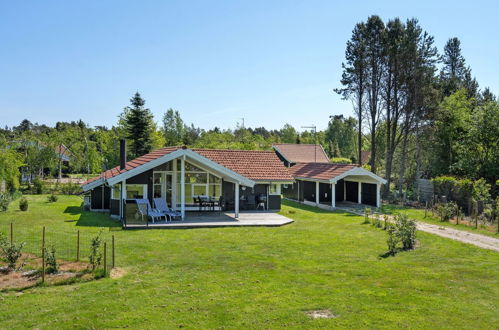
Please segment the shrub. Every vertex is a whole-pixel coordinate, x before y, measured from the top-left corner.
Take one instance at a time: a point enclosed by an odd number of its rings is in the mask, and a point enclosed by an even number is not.
[[[381,228],[382,227],[380,219],[379,214],[375,213],[372,219],[372,225],[377,228]]]
[[[406,250],[413,249],[415,245],[416,239],[416,223],[414,220],[410,220],[405,214],[400,214],[396,216],[395,229],[396,227],[396,234],[398,238],[402,244],[403,249]]]
[[[338,157],[334,157],[329,160],[333,163],[342,164],[351,164],[352,162],[352,160],[348,158]]]
[[[455,214],[457,208],[455,203],[451,202],[447,203],[441,203],[436,205],[436,211],[437,213],[440,217],[440,221],[445,222],[449,221]]]
[[[57,273],[58,271],[58,266],[56,256],[56,251],[54,246],[52,246],[49,251],[46,247],[45,250],[45,261],[47,266],[46,269],[46,273],[51,274]]]
[[[22,250],[25,244],[24,242],[18,244],[12,243],[12,244],[8,242],[4,235],[0,233],[0,254],[2,259],[6,262],[9,269],[14,270],[16,266],[18,260],[22,255]]]
[[[81,192],[81,188],[78,184],[74,183],[66,183],[60,185],[60,190],[62,194],[71,195],[75,195]]]
[[[370,212],[371,214],[371,209],[369,208],[365,208],[364,211],[364,220],[363,224],[367,224],[370,223],[369,218]]]
[[[7,194],[0,194],[0,211],[7,211],[11,201],[11,197]]]
[[[96,237],[92,238],[91,243],[89,261],[93,272],[101,263],[102,257],[102,253],[100,249],[101,243],[101,232],[99,232],[99,233]]]
[[[46,190],[45,183],[41,180],[37,178],[33,181],[33,190],[34,194],[43,194]]]
[[[473,187],[472,194],[474,199],[478,201],[488,201],[490,198],[490,194],[491,186],[485,181],[486,180],[482,178],[478,180],[477,180],[473,183]]]
[[[28,200],[24,197],[22,197],[19,203],[19,207],[21,211],[27,211],[28,209]]]
[[[388,228],[388,224],[389,226],[388,219],[389,218],[388,215],[385,214],[383,217],[384,221],[384,228],[382,229],[387,230]]]
[[[52,194],[48,196],[47,199],[49,203],[56,202],[57,202],[58,198],[59,197],[53,194]]]
[[[393,225],[389,224],[387,230],[388,235],[387,244],[388,248],[388,252],[390,255],[394,255],[396,253],[399,240],[398,236],[397,236],[395,227]]]

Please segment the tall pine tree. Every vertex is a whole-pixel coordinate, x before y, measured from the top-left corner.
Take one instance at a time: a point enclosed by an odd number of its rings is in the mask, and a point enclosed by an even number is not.
[[[145,101],[137,91],[134,96],[130,100],[131,106],[125,107],[120,119],[126,134],[126,138],[131,144],[128,153],[133,158],[146,154],[152,150],[152,142],[151,135],[154,128],[153,115],[150,109],[144,107]]]

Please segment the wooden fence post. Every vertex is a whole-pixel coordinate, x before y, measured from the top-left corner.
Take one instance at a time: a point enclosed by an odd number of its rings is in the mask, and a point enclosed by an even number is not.
[[[45,279],[45,225],[42,230],[42,283],[44,283]]]
[[[104,242],[104,277],[106,276],[107,272],[107,244],[108,243]]]
[[[112,235],[112,268],[115,268],[115,237],[116,236]]]
[[[76,261],[79,261],[80,255],[80,232],[78,229],[77,234],[77,254]]]

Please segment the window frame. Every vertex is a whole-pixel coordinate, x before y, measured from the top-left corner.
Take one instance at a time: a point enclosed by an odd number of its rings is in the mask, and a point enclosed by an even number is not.
[[[281,184],[279,183],[273,183],[269,184],[269,195],[281,195]],[[272,186],[274,186],[276,187],[275,191],[272,191]]]

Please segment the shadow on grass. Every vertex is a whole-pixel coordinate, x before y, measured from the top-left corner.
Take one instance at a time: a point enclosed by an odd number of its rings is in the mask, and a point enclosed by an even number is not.
[[[77,220],[65,220],[65,222],[76,222],[76,226],[95,227],[121,227],[121,223],[110,218],[107,213],[100,213],[96,212],[84,211],[82,206],[68,206],[64,211],[65,214],[69,214],[75,216],[79,216]]]
[[[343,210],[328,210],[322,209],[318,207],[299,203],[294,201],[283,199],[281,203],[283,205],[291,207],[304,211],[317,214],[336,214],[344,216],[353,217],[357,217],[360,216]],[[285,212],[282,213],[292,214],[296,214],[296,211],[292,210]]]

